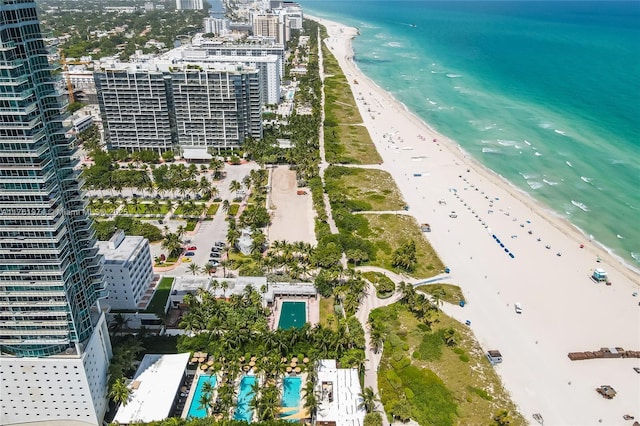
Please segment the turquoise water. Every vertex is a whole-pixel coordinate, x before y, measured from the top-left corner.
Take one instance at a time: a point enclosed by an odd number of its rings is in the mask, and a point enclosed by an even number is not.
[[[205,408],[200,408],[200,400],[202,393],[202,389],[205,383],[206,382],[210,382],[213,387],[215,387],[217,382],[216,376],[201,375],[198,379],[194,393],[194,397],[191,401],[187,416],[188,417],[198,418],[202,418],[206,417],[207,413]]]
[[[250,405],[254,395],[253,386],[256,381],[256,376],[244,376],[241,380],[239,390],[237,407],[234,416],[234,420],[243,420],[251,423],[253,412]]]
[[[280,316],[278,324],[278,329],[300,328],[306,323],[306,302],[285,302],[282,303]]]
[[[301,387],[302,381],[300,377],[285,377],[283,380],[283,384],[282,407],[299,407],[301,398]],[[298,409],[293,411],[287,411],[282,413],[281,417],[286,417],[298,413]]]
[[[438,131],[458,142],[464,150],[517,187],[534,197],[634,266],[640,265],[640,124],[640,2],[456,1],[448,2],[394,1],[360,1],[303,1],[302,5],[308,13],[358,27],[361,35],[354,40],[355,60],[360,69]]]

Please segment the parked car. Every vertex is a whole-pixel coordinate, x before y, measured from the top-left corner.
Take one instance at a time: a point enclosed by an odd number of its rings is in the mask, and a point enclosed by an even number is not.
[[[213,267],[217,267],[221,265],[220,264],[219,261],[213,260],[210,261],[210,262]]]
[[[212,254],[210,257],[210,261],[211,260],[219,261],[221,258],[221,256],[216,254]]]
[[[191,251],[187,251],[184,255],[184,256],[191,257],[195,255],[195,253]]]
[[[225,243],[221,241],[218,241],[214,243],[215,248],[216,247],[220,247],[221,248],[225,247]]]
[[[187,249],[190,250],[197,250],[197,247],[195,246],[191,246]]]

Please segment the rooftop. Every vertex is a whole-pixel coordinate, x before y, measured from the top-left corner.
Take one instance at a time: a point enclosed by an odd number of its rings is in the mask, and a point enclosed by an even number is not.
[[[128,236],[121,238],[119,232],[118,232],[108,241],[98,241],[97,244],[100,254],[104,255],[106,264],[110,261],[124,262],[130,259],[136,251],[144,242],[146,238],[139,236]]]
[[[185,370],[190,358],[190,353],[168,355],[150,354],[145,355],[130,385],[131,392],[130,399],[126,406],[120,406],[113,421],[122,424],[128,424],[136,422],[147,422],[163,420],[169,416],[178,390],[181,385]]]
[[[336,426],[359,426],[363,425],[365,414],[365,410],[358,407],[362,400],[360,396],[361,392],[361,388],[357,369],[350,368],[346,369],[337,368],[336,360],[320,360],[318,370],[318,382],[320,386],[321,395],[317,412],[317,422],[335,422]]]

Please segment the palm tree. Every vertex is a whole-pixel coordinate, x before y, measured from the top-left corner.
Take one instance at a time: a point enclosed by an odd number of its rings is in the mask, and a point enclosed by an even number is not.
[[[178,234],[171,233],[167,233],[164,238],[161,244],[161,247],[169,252],[169,257],[177,257],[180,253],[182,249],[182,242]]]
[[[359,396],[362,400],[358,406],[358,408],[364,409],[367,413],[371,413],[375,410],[376,402],[379,401],[372,387],[366,387]]]
[[[209,275],[211,275],[213,272],[215,268],[211,262],[207,262],[203,267],[204,271]]]
[[[221,205],[222,210],[224,213],[228,213],[230,206],[230,201],[225,199],[222,203],[222,207]]]
[[[241,183],[235,180],[232,180],[230,184],[229,189],[231,192],[235,192],[236,194],[236,198],[238,195],[238,193],[242,187]]]
[[[190,273],[191,271],[192,275],[195,275],[200,272],[201,268],[196,264],[194,263],[190,263],[188,269]]]
[[[183,238],[182,237],[186,231],[186,229],[184,225],[179,225],[176,230],[176,234],[177,234],[179,238]]]
[[[126,384],[126,379],[123,377],[116,379],[113,383],[109,392],[109,397],[117,404],[122,404],[122,406],[126,406],[128,404],[131,391]]]

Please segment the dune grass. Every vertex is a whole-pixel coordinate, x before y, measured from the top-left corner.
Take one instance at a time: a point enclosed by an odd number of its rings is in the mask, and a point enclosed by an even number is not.
[[[458,304],[461,300],[465,300],[464,295],[460,287],[454,285],[438,283],[439,284],[435,284],[423,285],[416,287],[416,290],[422,291],[433,296],[437,296],[441,300],[445,301],[452,304]]]
[[[391,270],[396,270],[392,265],[392,252],[408,241],[414,240],[416,247],[417,265],[409,275],[418,278],[428,278],[443,272],[444,266],[436,252],[425,238],[414,218],[406,215],[384,214],[363,215],[368,222],[369,236],[364,236],[376,246],[376,259],[369,264]]]
[[[391,175],[385,171],[373,169],[350,168],[337,166],[327,168],[325,179],[327,191],[332,201],[337,197],[345,197],[349,200],[353,210],[366,210],[389,211],[402,209],[405,203]]]
[[[470,329],[440,312],[431,331],[402,305],[398,303],[372,311],[370,318],[382,328],[384,337],[384,350],[378,376],[378,383],[381,399],[387,413],[391,413],[397,403],[403,401],[410,406],[411,418],[420,424],[428,425],[494,425],[493,418],[500,410],[507,410],[511,419],[511,425],[522,425],[526,423],[502,385],[496,372],[486,358]],[[454,344],[446,345],[444,336],[449,330],[454,330]]]

